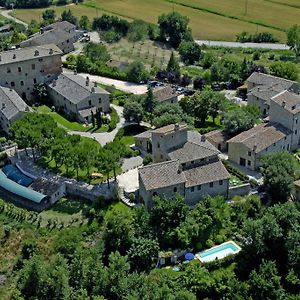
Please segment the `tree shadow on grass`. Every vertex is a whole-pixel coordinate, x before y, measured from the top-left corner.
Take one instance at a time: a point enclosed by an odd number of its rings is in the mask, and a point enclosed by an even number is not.
[[[82,211],[82,214],[84,214],[87,208],[88,210],[91,206],[91,203],[87,201],[63,198],[57,202],[54,206],[52,206],[50,210],[57,212],[71,215],[76,214]]]

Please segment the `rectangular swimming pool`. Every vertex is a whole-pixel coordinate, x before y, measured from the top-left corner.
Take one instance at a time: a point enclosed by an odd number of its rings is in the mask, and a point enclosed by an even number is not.
[[[196,255],[196,259],[197,258],[202,262],[209,262],[213,261],[217,259],[221,259],[229,255],[235,254],[239,252],[241,249],[236,243],[232,241],[229,241],[201,252],[197,254]]]

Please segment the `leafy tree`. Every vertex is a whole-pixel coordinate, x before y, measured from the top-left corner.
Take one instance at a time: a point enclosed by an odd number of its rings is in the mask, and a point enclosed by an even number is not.
[[[204,69],[209,69],[213,64],[217,62],[217,60],[218,60],[216,56],[211,52],[206,51],[203,55],[200,61],[201,64]]]
[[[281,152],[276,152],[263,156],[261,160],[262,166],[261,166],[264,179],[264,184],[268,193],[269,193],[271,197],[274,202],[285,202],[289,197],[293,188],[293,183],[294,179],[295,169],[294,159],[292,155],[287,152],[283,151]]]
[[[54,10],[52,9],[48,9],[46,10],[42,13],[43,23],[45,25],[47,25],[55,22],[56,16],[56,14]]]
[[[130,210],[125,210],[118,207],[114,207],[106,213],[104,220],[104,230],[105,252],[109,253],[113,251],[118,251],[122,254],[125,254],[129,249],[131,245],[134,234],[133,226],[133,212]]]
[[[20,44],[23,41],[27,39],[26,35],[24,33],[15,31],[14,32],[11,37],[10,39],[10,43],[14,45]]]
[[[91,28],[91,23],[89,19],[86,15],[85,15],[81,16],[81,17],[79,21],[79,27],[82,29],[86,30],[90,30]]]
[[[132,62],[128,67],[127,74],[129,82],[130,81],[138,83],[145,82],[143,81],[147,80],[149,75],[144,66],[141,62]]]
[[[287,32],[287,45],[291,47],[295,52],[298,57],[300,54],[300,26],[296,24],[295,23]]]
[[[143,41],[147,38],[148,32],[148,24],[142,20],[134,20],[134,21],[130,23],[128,31],[127,37],[130,42],[134,42]]]
[[[63,21],[67,21],[75,25],[77,25],[78,21],[76,17],[73,14],[70,9],[68,10],[64,10],[61,15],[61,20]]]
[[[271,261],[263,261],[259,268],[258,272],[254,270],[251,273],[249,277],[249,285],[250,287],[249,292],[253,299],[263,300],[266,299],[272,299],[276,300],[285,299],[285,295],[283,287],[281,285],[281,279],[278,275],[278,271],[277,271],[275,263]]]
[[[291,80],[297,80],[299,72],[297,67],[296,64],[295,64],[291,62],[275,62],[270,65],[270,74],[275,76],[280,77]]]
[[[174,48],[177,48],[181,42],[181,41],[186,40],[192,40],[191,34],[191,30],[188,27],[189,19],[186,17],[181,15],[177,12],[172,12],[170,13],[161,15],[158,19],[158,23],[160,30],[160,36],[161,40],[165,42],[169,42]]]
[[[144,238],[137,238],[133,239],[132,244],[129,250],[128,251],[128,256],[130,261],[133,268],[139,271],[149,271],[153,266],[153,265],[157,259],[159,248],[158,242],[152,239]]]
[[[191,82],[191,77],[186,74],[184,74],[181,78],[181,85],[185,87],[189,85]]]
[[[178,50],[181,57],[181,60],[186,64],[193,64],[196,62],[198,62],[201,56],[201,48],[196,42],[192,41],[182,41],[179,46]]]
[[[135,122],[139,124],[143,119],[143,108],[141,104],[137,102],[133,101],[135,102],[128,102],[125,104],[123,113],[124,117],[127,122]]]
[[[110,54],[109,54],[107,49],[106,46],[99,44],[98,44],[91,42],[87,43],[84,48],[84,53],[86,57],[88,57],[92,62],[96,62],[98,61],[107,62],[110,58]]]
[[[36,83],[34,86],[33,92],[32,92],[35,97],[37,102],[43,102],[47,99],[48,95],[45,84],[43,83]]]
[[[32,35],[39,32],[40,30],[40,24],[35,20],[31,20],[31,21],[28,26],[27,33],[28,36]]]

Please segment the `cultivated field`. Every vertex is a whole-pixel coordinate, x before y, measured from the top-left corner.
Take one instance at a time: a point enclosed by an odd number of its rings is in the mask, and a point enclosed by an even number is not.
[[[211,1],[207,0],[121,0],[87,0],[82,4],[68,6],[76,16],[88,15],[91,19],[104,13],[114,14],[129,19],[143,19],[149,22],[156,23],[157,19],[160,14],[174,10],[189,17],[194,37],[200,39],[235,40],[236,34],[244,30],[252,33],[264,31],[269,31],[276,35],[283,43],[285,40],[285,30],[294,24],[300,22],[300,5],[299,0],[218,0]],[[17,10],[15,13],[17,17],[27,22],[33,19],[40,20],[43,9],[35,10]],[[54,7],[58,15],[67,7]]]

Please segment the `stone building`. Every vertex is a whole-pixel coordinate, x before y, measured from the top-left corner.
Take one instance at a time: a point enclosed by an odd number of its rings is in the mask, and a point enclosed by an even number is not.
[[[140,149],[146,152],[150,152],[152,151],[152,147],[151,136],[152,135],[151,131],[146,131],[134,136],[135,145]]]
[[[299,92],[299,83],[297,82],[278,77],[262,73],[255,72],[247,79],[246,83],[248,92],[247,96],[247,100],[249,104],[254,104],[258,106],[263,117],[269,115],[270,104],[271,98],[285,90],[288,90],[295,93]]]
[[[33,35],[28,39],[20,43],[20,45],[22,48],[26,47],[39,46],[51,44],[55,44],[63,53],[68,53],[74,50],[74,42],[76,42],[78,38],[76,31],[76,26],[66,21],[61,21],[63,22],[58,22],[54,23],[42,28],[40,32]]]
[[[189,131],[186,125],[173,124],[152,131],[151,137],[152,145],[153,164],[143,167],[139,169],[139,191],[140,199],[149,209],[153,204],[153,197],[158,196],[165,196],[169,198],[174,198],[177,193],[184,197],[187,204],[193,206],[199,202],[204,197],[208,195],[222,195],[227,199],[229,186],[229,174],[218,157],[219,151],[206,140],[205,137],[194,131]]]
[[[44,83],[50,81],[62,72],[62,68],[61,57],[62,53],[60,49],[52,43],[51,45],[37,46],[7,51],[0,53],[0,85],[2,86],[9,87],[15,90],[23,100],[28,101],[33,100],[32,92],[33,92],[35,83]]]
[[[176,90],[169,86],[162,86],[164,87],[159,87],[153,90],[153,94],[155,99],[158,103],[158,104],[171,103],[177,103],[178,101],[178,95],[176,91]]]
[[[110,110],[110,94],[103,89],[98,87],[95,83],[91,82],[88,77],[86,78],[76,74],[62,73],[46,87],[50,98],[55,106],[71,116],[74,116],[78,121],[83,122],[91,123],[91,111],[95,114],[97,108],[101,108],[103,113],[108,113]]]
[[[265,123],[256,126],[249,130],[241,133],[228,141],[228,159],[234,162],[239,165],[246,167],[252,170],[257,170],[260,166],[260,158],[264,155],[277,151],[290,150],[292,142],[291,135],[291,131],[280,124],[276,123]]]
[[[30,110],[28,106],[23,100],[15,91],[10,88],[0,86],[0,128],[7,133],[8,133],[10,125],[15,121],[23,116],[24,113],[29,111]]]
[[[270,114],[269,119],[270,117],[270,122],[275,122],[280,124],[285,127],[291,131],[291,137],[290,150],[297,150],[300,146],[300,95],[294,93],[289,91],[284,91],[279,94],[275,96],[271,99]]]

